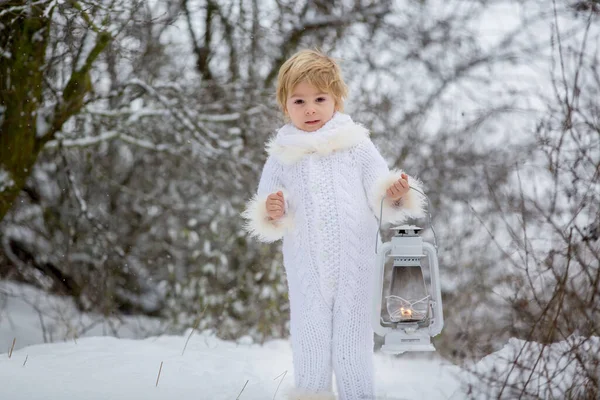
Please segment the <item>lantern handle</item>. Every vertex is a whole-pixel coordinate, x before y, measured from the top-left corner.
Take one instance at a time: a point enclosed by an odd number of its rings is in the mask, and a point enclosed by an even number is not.
[[[409,188],[423,195],[427,200],[428,205],[427,210],[428,222],[433,234],[434,244],[433,244],[437,252],[438,247],[437,244],[437,240],[435,231],[433,227],[431,216],[431,203],[429,198],[426,194],[419,190],[413,187]],[[376,239],[376,243],[375,250],[377,254],[378,243],[380,230],[381,230],[382,219],[383,207],[383,203],[386,197],[385,193],[381,200],[380,211],[379,224],[379,228],[377,232]]]

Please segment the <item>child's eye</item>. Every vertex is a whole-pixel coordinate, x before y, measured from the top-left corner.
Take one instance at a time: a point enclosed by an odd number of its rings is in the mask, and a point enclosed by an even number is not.
[[[318,97],[316,101],[318,102],[322,102],[326,101],[326,98],[322,97]]]
[[[294,101],[294,104],[302,104],[305,102],[302,100],[298,99]]]

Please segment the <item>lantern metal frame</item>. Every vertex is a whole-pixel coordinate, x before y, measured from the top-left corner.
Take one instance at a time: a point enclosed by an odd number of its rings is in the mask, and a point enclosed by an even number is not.
[[[409,225],[404,225],[391,228],[397,232],[390,241],[378,246],[382,217],[384,197],[381,201],[379,224],[376,240],[376,249],[378,270],[374,282],[374,288],[372,320],[373,329],[376,334],[384,338],[384,343],[380,351],[393,354],[399,354],[409,351],[436,351],[430,339],[441,333],[444,324],[438,261],[437,256],[437,242],[431,219],[429,198],[421,191],[411,188],[427,198],[428,205],[427,214],[434,238],[434,244],[424,241],[420,235],[421,228]],[[382,299],[385,291],[383,287],[386,261],[393,258],[392,279],[390,283],[390,293],[393,288],[396,268],[419,268],[426,296],[410,304],[410,312],[402,310],[401,316],[407,318],[401,318],[396,321],[382,319]],[[424,314],[418,318],[413,318],[413,304],[423,301],[427,302]],[[422,260],[427,257],[429,269],[429,289],[425,278]]]

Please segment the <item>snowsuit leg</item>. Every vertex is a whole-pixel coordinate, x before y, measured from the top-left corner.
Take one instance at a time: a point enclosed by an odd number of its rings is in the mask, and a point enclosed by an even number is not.
[[[297,285],[291,283],[289,292],[291,309],[290,330],[290,338],[293,355],[295,385],[297,389],[309,392],[319,393],[331,391],[332,383],[331,345],[332,341],[332,309],[328,307],[323,298],[318,292],[318,288],[308,288]]]
[[[372,275],[372,265],[362,266],[351,266],[357,269],[358,285],[353,286],[340,285],[334,309],[332,355],[332,362],[336,378],[339,400],[375,399],[373,355],[374,340],[371,322],[371,291],[372,281],[368,271],[370,270]]]

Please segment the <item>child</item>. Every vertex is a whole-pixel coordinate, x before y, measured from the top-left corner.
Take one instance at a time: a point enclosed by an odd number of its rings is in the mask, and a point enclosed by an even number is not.
[[[424,199],[409,186],[422,190],[419,183],[399,170],[389,171],[387,164],[369,138],[369,132],[342,112],[347,90],[338,65],[332,59],[317,51],[303,50],[294,55],[281,66],[278,77],[277,98],[280,107],[291,122],[282,127],[266,146],[268,158],[264,166],[257,193],[249,203],[243,215],[247,220],[246,228],[250,234],[265,242],[272,242],[283,238],[283,259],[288,282],[291,313],[290,338],[293,352],[295,388],[290,399],[334,399],[332,391],[332,368],[335,373],[340,400],[374,399],[373,352],[373,332],[371,324],[372,280],[376,271],[375,243],[381,200],[384,195],[383,222],[400,223],[408,217],[421,217]]]

